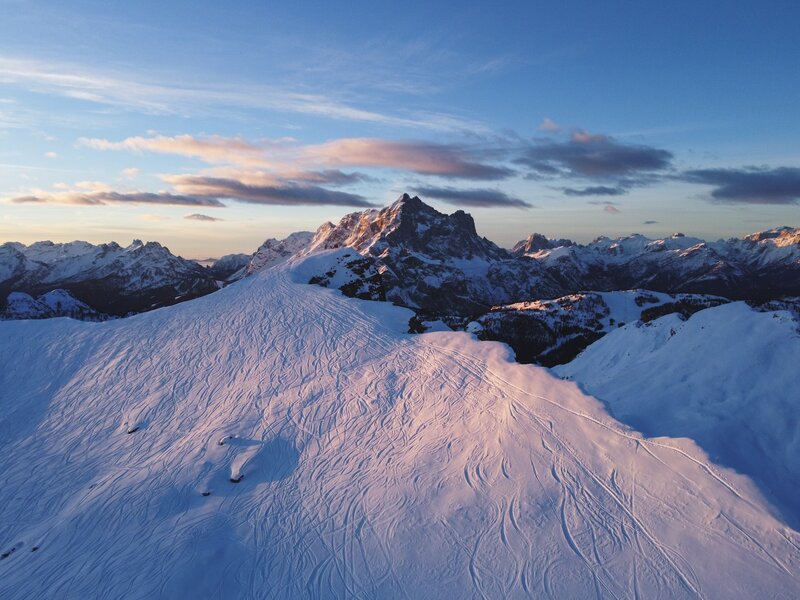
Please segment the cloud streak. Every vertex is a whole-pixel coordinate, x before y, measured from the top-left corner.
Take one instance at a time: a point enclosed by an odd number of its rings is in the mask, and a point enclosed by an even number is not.
[[[503,166],[492,165],[473,156],[471,150],[464,146],[420,141],[399,141],[365,138],[346,138],[304,148],[301,155],[307,160],[333,166],[347,166],[376,167],[407,170],[418,174],[454,178],[485,180],[498,180],[507,178],[514,174],[513,170]]]
[[[228,138],[221,136],[211,136],[201,139],[190,135],[179,135],[174,137],[160,136],[147,138],[139,136],[130,137],[118,142],[97,138],[80,138],[77,143],[81,146],[103,151],[128,151],[136,153],[151,152],[197,158],[209,163],[226,164],[239,164],[249,166],[267,166],[271,164],[266,158],[266,147],[248,142],[241,138]]]
[[[512,176],[515,172],[508,167],[491,164],[481,156],[484,152],[474,150],[464,145],[435,143],[423,141],[389,140],[370,138],[343,138],[320,144],[302,146],[291,140],[263,140],[257,143],[240,138],[213,136],[200,138],[189,135],[178,136],[132,137],[117,142],[96,138],[80,138],[78,145],[104,151],[152,152],[197,158],[207,163],[271,169],[277,177],[338,185],[363,181],[365,175],[345,174],[337,169],[343,167],[361,167],[403,170],[422,175],[430,175],[453,179],[498,180]],[[307,170],[298,172],[298,164]]]
[[[223,221],[223,219],[210,216],[204,214],[194,213],[192,214],[188,214],[184,216],[184,219],[197,221],[204,222],[216,222]]]
[[[723,203],[764,205],[764,204],[787,205],[800,203],[800,168],[792,167],[762,168],[754,167],[747,167],[738,169],[700,169],[686,171],[677,177],[681,180],[692,183],[713,186],[710,196],[712,200]]]
[[[256,185],[248,184],[236,179],[195,175],[169,175],[163,179],[173,185],[178,192],[192,197],[229,199],[245,203],[265,205],[332,205],[362,207],[366,208],[375,206],[360,195],[327,189],[316,185],[301,185],[290,183],[279,185]]]
[[[119,107],[149,114],[185,115],[189,113],[202,114],[213,113],[221,108],[264,110],[313,116],[335,120],[341,120],[436,131],[474,130],[483,126],[477,123],[469,123],[450,115],[433,113],[410,113],[406,115],[394,115],[359,107],[325,94],[294,90],[288,87],[224,83],[201,86],[173,82],[167,83],[132,74],[126,76],[112,75],[78,65],[0,55],[0,82],[33,92],[54,95],[109,106]]]
[[[192,206],[220,207],[224,206],[219,200],[209,197],[200,197],[162,192],[157,193],[141,192],[119,192],[108,190],[98,191],[73,191],[49,193],[45,192],[9,198],[12,203],[21,204],[65,204],[91,206],[111,204],[152,204]]]
[[[628,190],[622,187],[598,186],[591,186],[583,188],[562,188],[564,195],[581,197],[586,196],[616,196],[626,194]]]
[[[449,187],[414,187],[413,191],[422,196],[437,199],[455,205],[473,207],[514,208],[523,209],[534,208],[532,204],[495,189],[457,189]]]

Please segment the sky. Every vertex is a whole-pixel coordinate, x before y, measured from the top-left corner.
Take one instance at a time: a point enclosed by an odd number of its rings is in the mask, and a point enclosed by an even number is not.
[[[800,226],[800,77],[799,3],[793,2],[502,2],[346,2],[128,2],[0,0],[0,242],[156,240],[185,257],[204,258],[254,250],[264,239],[315,228],[352,211],[385,206],[407,191],[448,214],[460,208],[474,215],[478,232],[506,248],[533,232],[587,242],[596,237],[641,233],[653,238],[678,231],[708,239],[737,236],[782,225]]]

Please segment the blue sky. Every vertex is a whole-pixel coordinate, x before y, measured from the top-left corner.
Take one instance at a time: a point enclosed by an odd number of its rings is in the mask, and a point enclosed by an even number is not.
[[[265,238],[311,228],[368,205],[385,205],[407,190],[446,212],[462,208],[474,214],[479,232],[506,247],[534,231],[586,241],[600,235],[685,233],[716,239],[781,225],[798,225],[800,193],[800,79],[796,76],[800,47],[796,32],[800,9],[792,2],[587,2],[472,4],[449,2],[341,3],[53,2],[0,1],[0,241],[153,239],[186,256],[201,257],[254,249]]]

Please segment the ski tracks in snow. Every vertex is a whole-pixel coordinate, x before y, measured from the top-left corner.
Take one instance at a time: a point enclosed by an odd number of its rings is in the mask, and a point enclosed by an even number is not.
[[[799,592],[797,535],[770,517],[758,497],[739,489],[697,453],[623,429],[570,385],[541,370],[500,361],[497,345],[476,343],[463,334],[402,335],[384,322],[403,322],[403,312],[386,305],[358,303],[317,287],[292,284],[287,270],[275,269],[202,299],[122,321],[71,328],[88,353],[53,394],[38,421],[24,424],[34,431],[1,456],[0,544],[20,547],[0,563],[0,594],[5,598],[50,597],[285,597],[426,598],[451,597],[651,598],[744,597],[757,590],[788,598]],[[46,360],[18,339],[0,348],[5,362]],[[63,341],[56,324],[38,323],[40,342],[52,350]],[[4,403],[13,401],[13,387],[4,393]]]

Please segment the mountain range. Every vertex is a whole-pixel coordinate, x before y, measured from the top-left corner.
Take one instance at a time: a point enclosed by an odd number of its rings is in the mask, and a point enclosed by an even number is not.
[[[601,237],[586,245],[535,233],[506,250],[478,234],[472,216],[462,211],[444,215],[416,197],[405,194],[390,206],[348,214],[337,224],[325,223],[315,232],[297,232],[282,240],[268,239],[251,255],[233,253],[205,266],[173,255],[159,243],[134,241],[132,245],[40,242],[27,246],[13,242],[0,246],[0,294],[6,295],[3,319],[63,316],[93,320],[136,313],[208,294],[296,256],[316,256],[317,271],[309,275],[309,283],[335,288],[354,298],[387,301],[416,311],[408,329],[422,332],[441,323],[452,329],[469,329],[484,339],[509,342],[520,361],[552,366],[569,360],[616,324],[648,317],[646,311],[678,312],[686,316],[699,309],[733,300],[746,300],[756,307],[777,299],[800,307],[800,229],[781,227],[734,239],[707,242],[678,233],[655,241],[638,234],[614,239]],[[636,297],[638,313],[612,316],[611,307]],[[42,296],[57,291],[61,301],[55,306]]]

